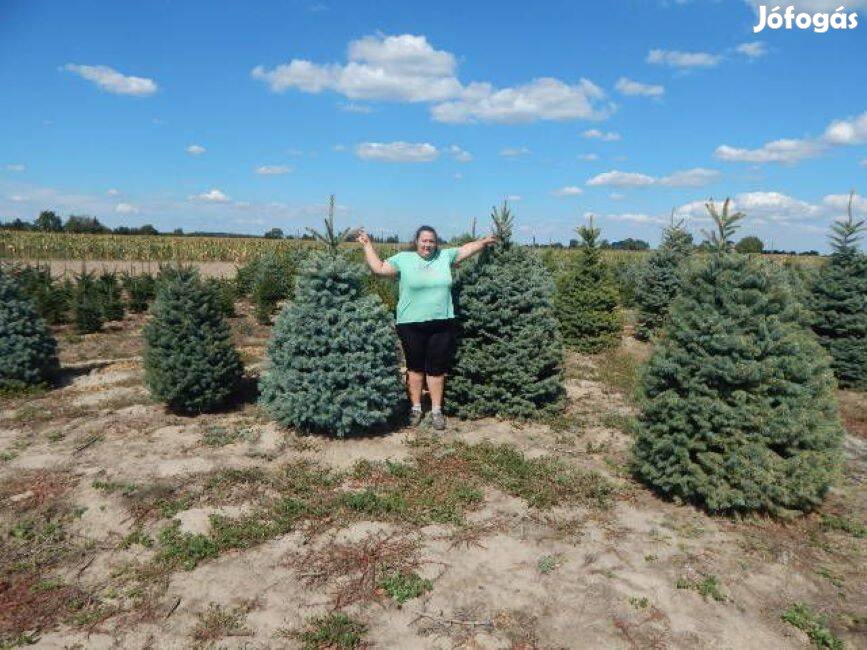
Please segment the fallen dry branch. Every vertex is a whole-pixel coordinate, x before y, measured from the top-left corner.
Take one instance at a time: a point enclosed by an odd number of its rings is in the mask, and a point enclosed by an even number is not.
[[[428,619],[443,623],[449,624],[460,625],[470,627],[493,627],[494,625],[493,621],[489,620],[466,620],[444,617],[412,609],[407,609],[412,613],[419,617]]]
[[[296,570],[296,574],[307,586],[319,586],[332,583],[331,605],[336,610],[358,602],[369,602],[377,599],[380,594],[379,581],[385,574],[398,571],[410,572],[419,566],[417,539],[402,533],[373,534],[356,543],[336,543],[327,545],[323,548],[312,548],[302,555],[290,559],[287,563]]]

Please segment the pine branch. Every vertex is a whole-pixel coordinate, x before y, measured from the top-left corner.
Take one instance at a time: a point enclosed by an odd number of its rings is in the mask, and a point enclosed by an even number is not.
[[[846,253],[855,250],[857,244],[863,237],[865,220],[854,221],[854,215],[853,206],[855,194],[854,189],[850,193],[847,210],[847,221],[836,221],[832,226],[832,234],[830,237],[833,249],[838,253]]]
[[[336,252],[340,244],[352,238],[357,233],[357,229],[347,228],[335,234],[334,226],[335,196],[330,194],[328,215],[324,220],[325,227],[323,233],[311,228],[307,228],[308,233],[312,235],[315,240],[323,242],[331,252]]]
[[[712,250],[720,253],[729,251],[733,248],[733,243],[732,239],[739,226],[738,222],[744,218],[745,214],[741,212],[729,213],[731,198],[726,198],[723,205],[722,212],[718,211],[712,197],[705,205],[716,227],[716,231],[701,230],[706,238],[707,242]]]
[[[685,230],[685,219],[682,218],[678,219],[677,216],[677,210],[675,206],[671,210],[670,216],[669,223],[665,230],[667,232],[675,231],[680,230]]]
[[[513,230],[514,216],[508,206],[507,201],[504,200],[502,207],[498,209],[496,206],[493,206],[491,215],[494,225],[494,231],[497,239],[504,243],[508,243],[511,239]]]
[[[590,249],[596,249],[598,238],[601,232],[599,228],[594,228],[593,217],[591,214],[588,220],[588,225],[583,225],[576,228],[577,232],[582,239],[582,247]]]

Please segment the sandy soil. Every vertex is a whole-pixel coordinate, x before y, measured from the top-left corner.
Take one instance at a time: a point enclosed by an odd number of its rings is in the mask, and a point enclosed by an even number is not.
[[[867,404],[864,394],[843,394],[847,425],[846,470],[821,511],[788,524],[761,518],[742,521],[711,517],[696,509],[665,502],[629,477],[630,421],[635,409],[621,388],[602,382],[607,365],[646,355],[647,348],[630,340],[616,355],[569,358],[567,372],[570,407],[562,423],[524,424],[493,420],[452,422],[437,444],[491,442],[512,444],[529,458],[556,457],[574,467],[598,472],[618,487],[608,510],[581,503],[539,509],[486,483],[480,503],[466,510],[464,523],[413,524],[370,516],[299,529],[205,559],[189,570],[179,567],[163,571],[153,563],[159,547],[122,542],[138,530],[154,539],[174,519],[183,533],[211,535],[215,515],[241,519],[270,497],[266,487],[236,477],[272,472],[301,461],[318,463],[324,470],[350,470],[360,461],[415,459],[428,432],[404,429],[379,437],[344,440],[300,436],[271,424],[254,404],[241,404],[225,413],[179,418],[151,400],[141,382],[139,333],[144,317],[131,317],[106,332],[80,337],[59,332],[66,377],[61,387],[39,395],[3,398],[0,404],[0,484],[0,514],[5,528],[56,500],[74,509],[67,536],[83,549],[54,564],[48,576],[94,596],[93,616],[60,618],[33,637],[42,648],[292,648],[302,643],[292,635],[314,616],[331,612],[340,593],[351,601],[340,609],[366,625],[365,644],[386,648],[807,648],[807,635],[779,618],[795,601],[827,617],[829,627],[852,648],[867,647],[867,574],[864,538],[822,524],[824,515],[841,515],[864,524],[867,441],[863,425]],[[345,590],[351,572],[322,575],[313,570],[338,549],[380,548],[384,543],[412,549],[404,558],[433,589],[399,606],[380,591]],[[250,367],[258,363],[268,332],[242,315],[232,325]],[[149,489],[195,494],[195,503],[158,514],[137,511]],[[218,630],[207,612],[235,612],[235,623]],[[688,587],[715,577],[719,600]],[[207,479],[229,469],[238,482],[219,488]],[[151,579],[130,579],[130,566],[151,567]],[[204,441],[231,432],[222,447]]]
[[[160,263],[144,261],[80,260],[13,260],[17,264],[36,264],[49,267],[53,276],[58,277],[71,277],[85,269],[99,273],[103,271],[128,272],[135,274],[146,272],[155,274],[159,271]],[[211,262],[193,261],[183,263],[198,267],[203,276],[207,277],[228,278],[234,277],[238,265],[231,262]]]

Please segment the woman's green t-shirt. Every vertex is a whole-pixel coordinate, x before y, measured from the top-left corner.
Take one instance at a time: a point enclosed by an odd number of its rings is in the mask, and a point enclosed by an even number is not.
[[[396,322],[400,324],[454,318],[454,311],[451,291],[453,282],[451,268],[458,254],[458,248],[438,249],[436,254],[429,259],[424,258],[414,251],[404,251],[390,257],[385,261],[399,271],[399,298],[396,310]]]

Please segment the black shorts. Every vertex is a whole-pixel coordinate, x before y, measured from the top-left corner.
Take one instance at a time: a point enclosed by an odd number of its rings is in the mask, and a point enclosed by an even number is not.
[[[443,319],[429,321],[397,324],[397,329],[404,351],[408,370],[434,376],[446,374],[450,369],[455,350],[456,338],[456,324],[454,319]]]

